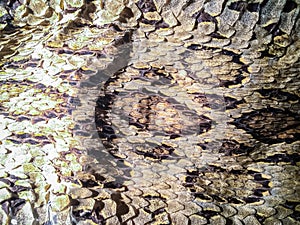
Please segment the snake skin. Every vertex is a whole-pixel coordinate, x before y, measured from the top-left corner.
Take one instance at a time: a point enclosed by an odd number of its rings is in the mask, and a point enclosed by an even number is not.
[[[300,39],[299,0],[252,0],[248,1],[224,0],[61,0],[5,0],[0,3],[0,203],[0,224],[48,225],[63,224],[130,224],[134,225],[153,224],[195,225],[202,224],[225,225],[300,225],[300,91]]]

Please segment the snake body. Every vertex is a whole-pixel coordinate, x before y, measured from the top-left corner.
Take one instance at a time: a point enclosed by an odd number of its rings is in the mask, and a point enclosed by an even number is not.
[[[141,1],[77,1],[73,0],[55,1],[12,1],[1,2],[0,104],[1,150],[0,173],[0,218],[3,224],[187,224],[284,224],[299,224],[300,215],[299,166],[300,109],[299,76],[300,61],[299,20],[300,3],[296,1],[237,1],[233,0],[189,1],[180,0],[176,1],[151,0]]]

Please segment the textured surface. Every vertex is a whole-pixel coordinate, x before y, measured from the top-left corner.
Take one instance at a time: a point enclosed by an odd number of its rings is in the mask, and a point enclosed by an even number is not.
[[[300,137],[299,48],[299,1],[220,1],[165,1],[161,0],[133,1],[38,0],[24,1],[11,1],[0,2],[0,85],[0,152],[0,218],[3,224],[179,224],[250,224],[300,224],[299,162]]]

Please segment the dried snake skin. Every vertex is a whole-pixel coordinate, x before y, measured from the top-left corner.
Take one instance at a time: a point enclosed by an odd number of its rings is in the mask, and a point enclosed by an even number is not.
[[[50,225],[59,224],[173,224],[178,225],[211,224],[215,225],[300,224],[300,192],[299,188],[300,148],[300,61],[299,18],[300,2],[293,0],[248,1],[224,0],[144,0],[5,0],[0,3],[0,152],[0,219],[2,224]]]

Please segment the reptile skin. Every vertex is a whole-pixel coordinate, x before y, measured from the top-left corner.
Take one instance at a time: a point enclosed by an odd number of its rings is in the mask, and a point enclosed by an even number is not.
[[[300,2],[296,0],[255,0],[245,1],[227,0],[144,0],[5,0],[0,3],[0,214],[1,224],[47,225],[62,224],[126,224],[131,225],[158,224],[191,225],[202,224],[225,225],[291,225],[300,224],[300,190],[299,186],[300,154],[300,59],[300,22],[299,18]]]

